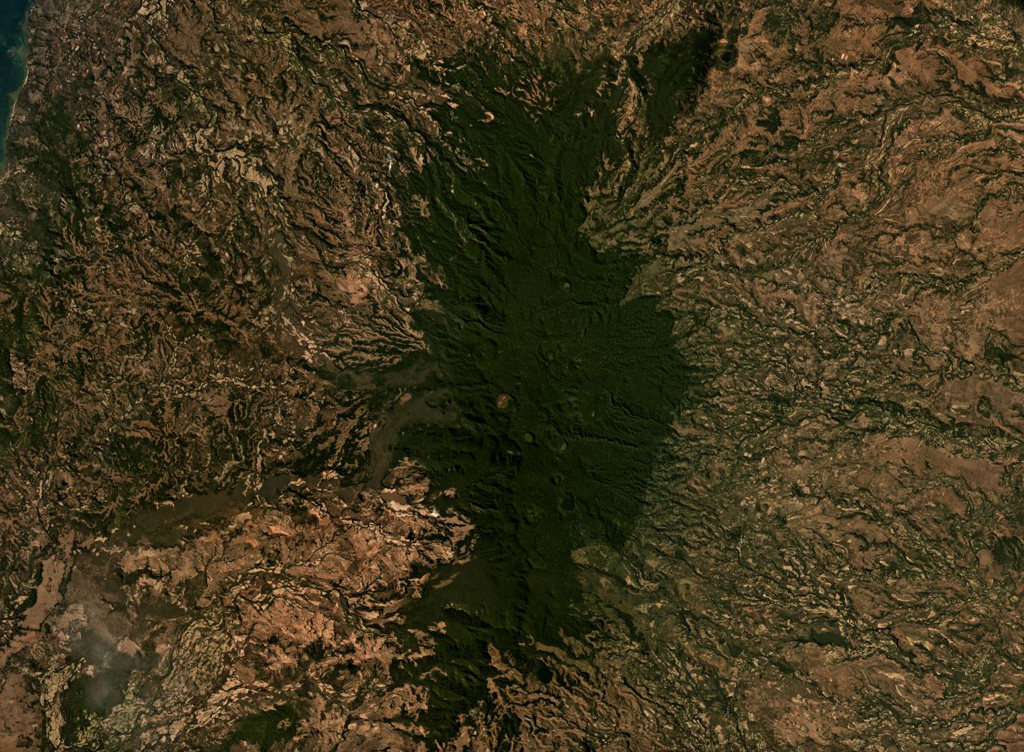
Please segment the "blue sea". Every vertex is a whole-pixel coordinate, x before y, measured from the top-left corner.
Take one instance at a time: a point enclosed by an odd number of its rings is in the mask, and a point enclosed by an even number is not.
[[[5,146],[8,128],[17,94],[25,80],[25,20],[30,4],[30,0],[0,0],[0,65],[0,162],[6,162],[6,150]]]

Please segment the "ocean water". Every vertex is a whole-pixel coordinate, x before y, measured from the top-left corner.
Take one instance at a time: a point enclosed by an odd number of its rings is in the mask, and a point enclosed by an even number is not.
[[[25,80],[26,71],[25,56],[25,22],[31,0],[0,0],[0,46],[2,50],[0,57],[0,163],[6,163],[6,144],[7,134],[17,95]]]

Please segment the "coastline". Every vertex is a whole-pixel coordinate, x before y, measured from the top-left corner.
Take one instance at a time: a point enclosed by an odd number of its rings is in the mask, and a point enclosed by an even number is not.
[[[18,99],[28,80],[28,37],[29,29],[28,18],[33,5],[29,0],[19,12],[21,17],[18,23],[17,44],[8,47],[7,51],[12,67],[17,74],[17,84],[4,94],[4,102],[7,109],[6,114],[0,127],[0,181],[6,175],[8,165],[7,142],[11,127],[14,121]]]

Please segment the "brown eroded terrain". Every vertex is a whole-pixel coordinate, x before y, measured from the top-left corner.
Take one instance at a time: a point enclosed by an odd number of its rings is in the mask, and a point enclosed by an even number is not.
[[[1024,9],[1008,0],[857,0],[690,3],[450,4],[216,0],[38,0],[30,17],[29,74],[8,142],[10,165],[0,189],[0,329],[6,362],[0,365],[2,648],[0,749],[207,750],[512,749],[693,750],[1024,750],[1022,411],[1024,268],[1020,259],[1024,162]],[[652,93],[624,73],[616,129],[625,154],[608,157],[588,199],[584,232],[599,250],[645,258],[633,287],[674,314],[679,346],[700,376],[692,402],[682,406],[641,515],[624,546],[585,540],[572,552],[595,631],[536,648],[552,658],[554,678],[542,682],[492,645],[486,702],[462,717],[456,737],[429,743],[420,720],[432,696],[398,669],[435,644],[426,631],[404,641],[394,628],[439,568],[473,555],[473,520],[450,512],[419,461],[385,453],[413,389],[400,364],[427,347],[415,319],[431,271],[401,225],[411,207],[400,186],[446,135],[432,113],[459,103],[428,71],[476,44],[508,57],[569,51],[581,61],[605,52],[621,73],[656,47],[717,23],[723,39],[695,105],[672,112],[664,133],[651,133]]]

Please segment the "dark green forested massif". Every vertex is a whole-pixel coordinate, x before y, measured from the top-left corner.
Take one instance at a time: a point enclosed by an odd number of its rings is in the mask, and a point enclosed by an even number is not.
[[[434,399],[452,402],[442,421],[407,427],[400,451],[423,460],[439,487],[455,489],[453,505],[478,527],[473,560],[456,568],[453,579],[409,606],[408,613],[419,628],[444,619],[448,630],[430,664],[445,671],[433,688],[430,718],[453,734],[458,716],[486,697],[487,645],[498,645],[547,682],[553,672],[530,646],[536,641],[558,645],[561,635],[593,629],[573,606],[580,586],[570,552],[592,538],[621,546],[643,506],[648,483],[676,411],[685,399],[691,372],[673,337],[674,318],[652,296],[629,295],[641,257],[596,251],[582,233],[587,188],[598,178],[602,159],[621,159],[622,145],[616,140],[614,115],[622,93],[609,60],[589,62],[581,69],[570,60],[524,64],[470,56],[442,75],[442,83],[458,92],[458,108],[438,115],[447,142],[430,149],[426,168],[413,176],[405,190],[423,201],[423,211],[409,222],[411,244],[427,258],[428,296],[438,305],[416,317],[437,367]],[[652,84],[696,90],[700,82],[667,79]]]

